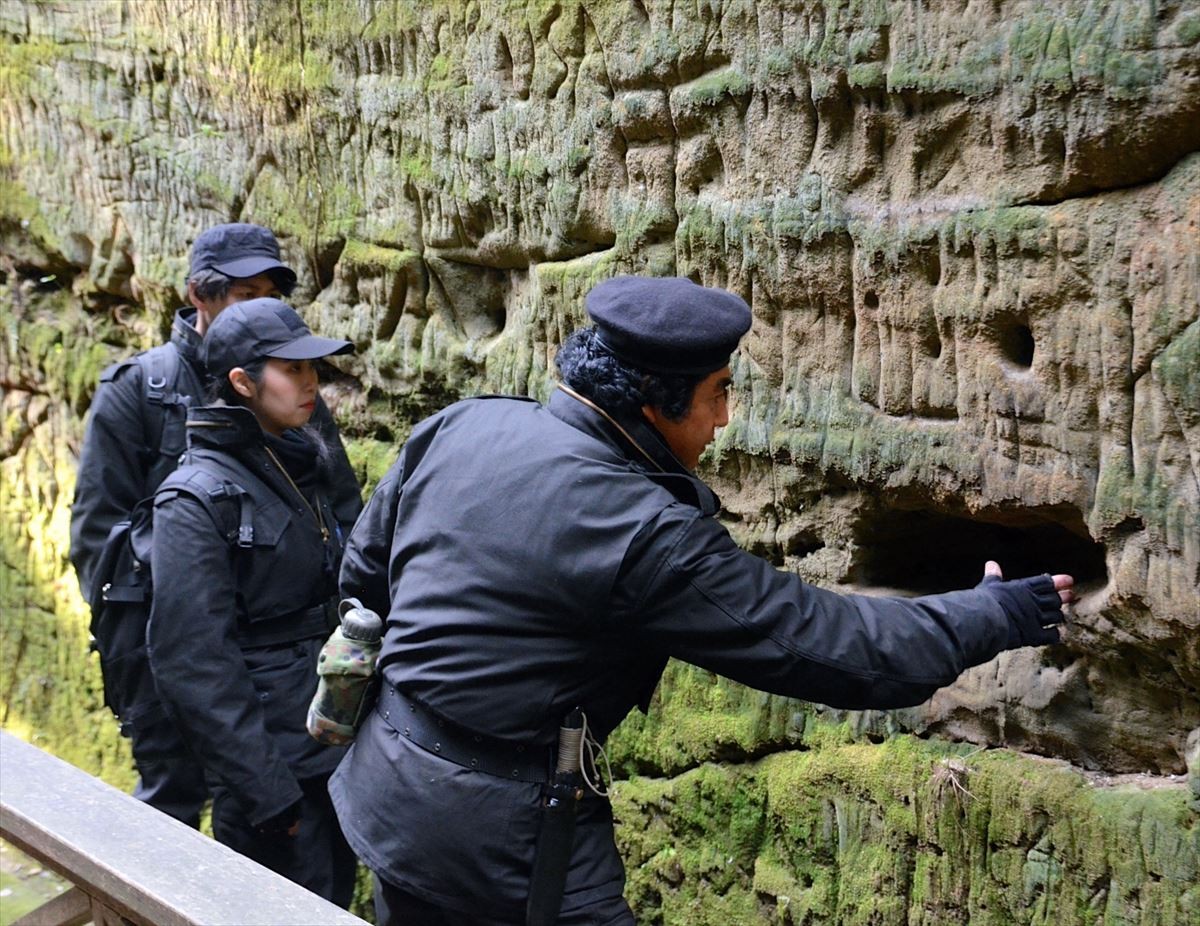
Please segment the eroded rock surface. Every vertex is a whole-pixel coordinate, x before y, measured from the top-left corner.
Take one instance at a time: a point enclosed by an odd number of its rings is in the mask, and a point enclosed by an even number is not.
[[[1200,709],[1200,3],[1195,0],[743,2],[479,2],[100,0],[85,3],[2,0],[0,7],[0,239],[7,275],[3,465],[11,509],[27,512],[5,530],[6,570],[37,559],[39,582],[61,575],[69,458],[98,363],[156,338],[179,299],[190,238],[206,224],[246,218],[275,228],[302,280],[296,300],[317,329],[360,346],[329,391],[364,474],[375,479],[414,420],[461,395],[497,390],[545,395],[555,346],[583,317],[580,298],[595,281],[617,273],[679,274],[738,291],[754,306],[755,324],[735,364],[735,417],[704,464],[740,542],[784,567],[830,587],[912,593],[974,584],[989,557],[1009,572],[1073,571],[1085,592],[1062,648],[1005,654],[914,711],[833,717],[868,735],[902,729],[1037,752],[1110,773],[1182,774]],[[727,698],[748,726],[732,739],[704,724],[638,727],[615,747],[643,771],[673,774],[707,759],[745,757],[804,741],[798,727],[776,721],[811,709],[739,689]],[[698,679],[681,668],[659,692],[664,703]],[[26,484],[41,492],[29,509],[14,500]],[[18,350],[12,333],[50,339]],[[38,291],[65,289],[47,310]]]

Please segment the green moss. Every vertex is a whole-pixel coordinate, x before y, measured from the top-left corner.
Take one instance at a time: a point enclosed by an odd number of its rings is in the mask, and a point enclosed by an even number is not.
[[[74,461],[68,448],[79,445],[82,413],[102,367],[112,360],[115,352],[102,339],[114,336],[96,319],[92,335],[65,293],[25,295],[19,305],[12,296],[16,280],[0,290],[0,324],[8,337],[2,353],[13,400],[5,426],[6,455],[0,462],[0,609],[4,616],[4,631],[0,636],[0,721],[6,729],[121,787],[128,787],[134,778],[127,746],[118,734],[116,722],[102,705],[98,665],[88,646],[88,616],[67,558],[69,509],[74,483]]]
[[[931,922],[1014,923],[1120,923],[1120,915],[1096,915],[1096,885],[1103,884],[1113,911],[1129,911],[1136,922],[1186,923],[1200,861],[1200,827],[1187,809],[1186,788],[1098,790],[1068,768],[1003,752],[967,753],[961,748],[899,735],[879,745],[826,743],[807,752],[783,752],[736,766],[703,765],[670,779],[633,778],[621,784],[615,803],[619,839],[630,865],[628,896],[640,919],[719,924],[734,909],[758,921],[736,897],[753,898],[789,922],[890,923]]]
[[[1170,399],[1179,414],[1191,425],[1200,424],[1200,321],[1195,321],[1171,341],[1155,361],[1156,371],[1161,378],[1164,392]]]
[[[1200,40],[1200,13],[1181,16],[1177,26],[1176,35],[1180,45],[1193,45]]]
[[[435,176],[431,163],[427,157],[422,154],[412,153],[401,158],[400,165],[403,174],[414,181],[427,182],[434,180]]]
[[[395,441],[382,441],[369,438],[355,438],[345,442],[347,455],[357,478],[363,487],[364,497],[369,498],[379,481],[396,460],[403,442],[399,440]]]
[[[43,98],[55,90],[54,68],[59,61],[69,54],[69,46],[40,37],[17,41],[14,36],[7,35],[0,39],[0,96],[13,100]]]
[[[735,68],[726,68],[711,72],[698,79],[686,88],[686,101],[696,106],[705,107],[716,106],[726,98],[737,100],[749,94],[754,86],[745,75]]]
[[[376,245],[350,238],[346,243],[339,259],[351,266],[368,268],[393,273],[404,273],[417,257],[415,252]]]
[[[859,89],[881,88],[887,86],[887,75],[885,65],[880,62],[867,62],[850,66],[847,73],[848,86]]]
[[[790,50],[781,47],[767,48],[759,57],[759,63],[765,77],[769,81],[777,81],[785,79],[793,74],[795,67],[795,60]]]

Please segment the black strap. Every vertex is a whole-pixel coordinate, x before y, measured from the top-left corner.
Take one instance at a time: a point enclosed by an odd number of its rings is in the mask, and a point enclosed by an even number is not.
[[[119,584],[115,582],[104,586],[101,592],[103,601],[128,604],[145,602],[149,596],[149,589],[146,585],[126,584]],[[127,577],[126,582],[130,581],[137,577]]]
[[[384,684],[376,704],[376,711],[392,729],[422,748],[463,767],[505,779],[542,784],[549,780],[553,759],[552,747],[513,742],[470,732],[443,718],[438,717],[426,707],[397,691],[393,686]]]
[[[181,360],[177,348],[170,343],[146,351],[136,358],[142,367],[146,402],[162,407],[161,414],[143,416],[145,428],[144,439],[146,448],[161,452],[165,431],[165,417],[170,406],[180,405],[186,407],[191,406],[192,396],[178,394],[177,383]]]
[[[339,600],[332,598],[317,605],[266,620],[241,623],[236,636],[239,646],[249,648],[278,645],[327,636],[338,624],[337,606]]]
[[[207,493],[210,500],[214,502],[222,498],[237,498],[239,502],[239,521],[236,537],[236,545],[241,548],[248,548],[252,546],[254,537],[253,524],[253,500],[249,492],[239,485],[228,482],[222,482],[218,485],[209,489]]]
[[[180,360],[176,349],[171,343],[148,351],[141,356],[143,362],[146,396],[149,401],[162,405],[185,404],[190,400],[190,396],[181,396],[175,389]]]

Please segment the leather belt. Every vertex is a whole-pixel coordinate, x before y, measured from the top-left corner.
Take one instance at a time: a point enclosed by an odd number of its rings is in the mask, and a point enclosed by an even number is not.
[[[266,620],[243,623],[239,626],[236,636],[239,646],[249,648],[276,645],[327,636],[338,624],[338,598],[331,598],[317,605]]]
[[[422,748],[465,768],[510,780],[543,784],[549,780],[553,753],[552,747],[518,743],[474,733],[436,715],[426,707],[400,693],[392,685],[383,685],[375,709],[390,728]]]

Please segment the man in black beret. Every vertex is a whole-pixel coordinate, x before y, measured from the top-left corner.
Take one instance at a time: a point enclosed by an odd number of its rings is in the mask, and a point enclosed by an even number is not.
[[[490,397],[459,402],[418,426],[354,527],[342,566],[341,589],[387,617],[380,663],[381,696],[329,786],[347,838],[375,876],[379,923],[631,923],[609,804],[592,768],[559,770],[579,738],[600,744],[634,706],[645,709],[669,656],[682,659],[760,689],[848,709],[891,708],[921,703],[961,673],[1009,648],[1055,642],[1073,581],[1067,575],[1003,582],[994,563],[978,589],[912,599],[841,595],[814,587],[738,548],[715,517],[719,501],[692,470],[717,428],[727,423],[728,357],[752,323],[750,309],[738,296],[682,279],[617,278],[595,286],[585,304],[595,325],[570,335],[555,359],[562,380],[547,406],[526,399]]]
[[[282,261],[278,242],[270,230],[250,222],[212,226],[199,234],[192,245],[187,286],[188,307],[176,312],[169,341],[113,365],[103,372],[91,406],[80,459],[72,511],[70,556],[85,599],[95,608],[108,577],[101,574],[110,530],[175,469],[186,447],[185,424],[188,407],[203,404],[210,380],[200,359],[200,344],[210,324],[229,305],[264,296],[291,294],[297,275]],[[157,704],[147,702],[141,695],[154,692],[143,656],[123,659],[137,663],[118,680],[115,672],[105,671],[105,701],[121,720],[121,732],[130,738],[139,779],[134,796],[195,828],[208,793],[202,772]],[[330,449],[335,489],[331,502],[340,523],[349,529],[361,508],[361,492],[327,406],[319,399],[311,421]]]

